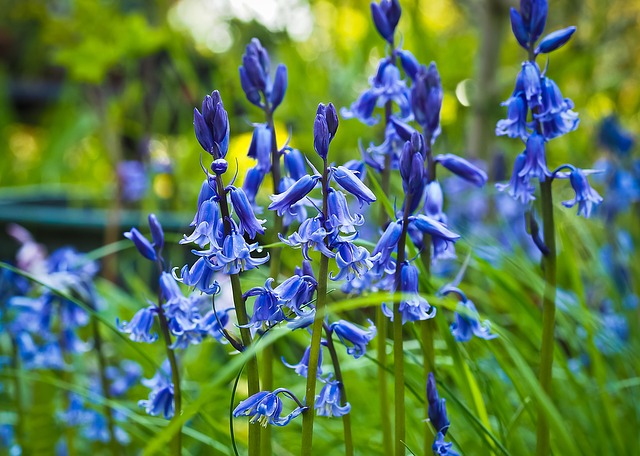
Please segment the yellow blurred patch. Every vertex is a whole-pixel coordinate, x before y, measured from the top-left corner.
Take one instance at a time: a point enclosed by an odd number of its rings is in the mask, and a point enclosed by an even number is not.
[[[164,199],[168,199],[172,197],[174,193],[174,187],[172,179],[170,175],[166,174],[159,174],[154,177],[152,186],[155,194],[160,198]]]
[[[585,109],[589,116],[596,119],[603,117],[609,114],[614,110],[615,106],[612,100],[608,96],[603,93],[596,93],[589,97]]]
[[[424,26],[433,31],[438,32],[445,31],[453,28],[459,24],[463,23],[463,19],[454,1],[450,0],[421,0],[419,4],[420,20]]]
[[[15,128],[12,127],[9,136],[9,148],[16,161],[22,164],[27,164],[33,162],[39,157],[38,144],[35,136],[28,128],[21,126],[15,126]]]
[[[441,112],[441,122],[443,125],[450,124],[454,123],[457,118],[457,101],[455,96],[451,93],[445,92],[442,105]]]
[[[335,35],[340,40],[339,42],[342,47],[346,49],[350,49],[355,44],[360,42],[363,38],[368,28],[368,15],[366,18],[360,10],[354,9],[348,6],[341,6],[337,16],[338,20],[335,28],[341,32]]]

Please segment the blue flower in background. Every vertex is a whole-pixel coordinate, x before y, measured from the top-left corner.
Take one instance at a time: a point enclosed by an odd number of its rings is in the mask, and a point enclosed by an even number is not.
[[[623,157],[628,156],[633,148],[635,143],[635,137],[621,126],[617,117],[612,115],[604,118],[601,122],[598,131],[598,139],[600,144],[614,154]]]
[[[397,289],[394,281],[394,291],[398,291],[402,293],[398,304],[403,324],[409,321],[419,321],[434,318],[436,314],[436,308],[428,303],[428,301],[419,294],[418,271],[416,267],[408,262],[406,262],[401,266],[399,289]],[[383,313],[393,321],[393,311],[383,304]]]
[[[444,434],[440,432],[436,435],[432,448],[434,456],[459,456],[459,454],[453,451],[452,448],[453,444],[444,440]]]
[[[293,369],[297,374],[306,378],[308,373],[309,366],[310,346],[308,346],[305,350],[302,358],[300,362],[296,364],[290,364],[285,361],[284,357],[282,357],[282,361],[284,365],[288,367]],[[317,378],[321,377],[322,373],[322,349],[319,351],[319,355],[317,369]]]
[[[167,360],[151,379],[143,379],[142,384],[151,389],[147,400],[140,400],[138,403],[139,407],[143,407],[148,415],[154,416],[163,415],[165,419],[171,419],[174,414],[174,388],[171,379],[171,368]]]
[[[273,278],[268,278],[265,283],[265,287],[255,287],[247,291],[243,296],[245,300],[250,297],[255,297],[253,313],[249,324],[255,328],[260,328],[264,323],[269,326],[274,325],[281,321],[285,318],[280,305],[280,300],[278,296],[272,288]]]
[[[488,321],[480,322],[478,313],[473,302],[467,299],[462,299],[458,305],[458,311],[454,314],[455,322],[451,324],[451,332],[457,342],[468,342],[475,336],[482,339],[489,340],[498,336],[490,333],[490,324]]]
[[[110,385],[109,390],[112,397],[120,397],[122,396],[138,383],[142,375],[142,369],[138,363],[130,360],[123,360],[119,366],[107,366],[105,373]]]
[[[429,373],[426,389],[428,404],[428,413],[429,419],[435,429],[438,433],[446,434],[450,425],[447,415],[445,398],[440,399],[436,386],[435,378],[433,373]]]
[[[371,10],[374,23],[379,34],[388,42],[393,45],[394,39],[394,34],[401,15],[401,8],[398,0],[380,0],[379,4],[373,1],[371,3]]]
[[[361,277],[367,271],[373,267],[373,262],[374,258],[371,258],[367,249],[361,246],[357,246],[351,242],[339,242],[336,248],[336,263],[340,270],[336,277],[330,272],[330,279],[336,281],[345,279],[349,281],[357,277]]]
[[[427,67],[421,65],[416,74],[414,82],[411,91],[411,98],[412,108],[416,122],[421,126],[425,134],[430,140],[432,144],[439,135],[441,131],[440,124],[440,112],[444,95],[439,74],[434,61]]]
[[[576,168],[570,173],[570,183],[575,192],[575,197],[571,200],[563,201],[562,204],[566,207],[570,208],[577,204],[578,206],[578,215],[582,215],[587,219],[591,214],[593,207],[600,204],[603,200],[603,199],[590,185],[584,171],[580,169]]]
[[[129,335],[130,340],[138,342],[152,343],[156,341],[158,337],[157,333],[151,334],[151,330],[154,323],[157,312],[155,306],[148,306],[137,311],[130,322],[123,321],[121,324],[118,318],[116,321],[116,325],[120,331]]]

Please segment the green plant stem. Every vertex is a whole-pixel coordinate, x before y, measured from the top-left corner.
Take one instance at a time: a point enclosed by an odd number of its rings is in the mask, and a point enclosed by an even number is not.
[[[387,347],[388,317],[384,314],[380,305],[377,305],[375,319],[378,332],[377,342],[377,351],[379,396],[380,413],[382,432],[384,454],[392,454],[392,440],[391,417],[388,411],[389,398],[387,374],[386,370],[387,366],[387,355],[386,351]],[[391,161],[391,154],[385,155],[385,166],[382,172],[381,187],[384,194],[389,195],[390,191]],[[382,204],[380,207],[380,226],[385,227],[389,220],[385,209]],[[392,102],[388,101],[385,105],[385,111],[386,125],[390,122]]]
[[[395,456],[404,456],[406,452],[405,449],[405,437],[406,433],[405,424],[405,398],[404,394],[405,390],[403,340],[403,324],[402,315],[400,311],[400,300],[396,299],[394,303],[393,315],[394,367],[395,437],[394,452]],[[405,254],[406,240],[412,195],[407,193],[404,204],[403,223],[400,238],[398,243],[395,276],[395,289],[400,291],[401,275],[402,267],[405,260]]]
[[[326,311],[328,268],[329,257],[321,255],[318,280],[316,309],[312,329],[312,336],[310,350],[306,388],[306,406],[309,408],[303,413],[302,434],[302,443],[301,454],[304,456],[310,456],[312,452],[313,429],[317,372],[317,368],[319,356],[324,319]],[[323,210],[323,214],[327,213],[328,185],[328,173],[327,160],[325,157],[324,162],[322,180]]]
[[[272,185],[273,195],[279,194],[279,184],[281,180],[281,176],[280,157],[277,145],[277,139],[272,111],[267,103],[265,110],[265,115],[268,126],[271,132],[271,167]],[[272,345],[267,345],[262,352],[262,367],[261,374],[262,386],[265,391],[273,391],[273,366],[274,354]],[[274,279],[274,286],[278,284],[278,278],[281,267],[281,247],[277,246],[270,249],[270,277]],[[271,456],[273,452],[271,438],[272,428],[268,426],[262,430],[261,449],[262,456]],[[272,243],[276,243],[279,241],[278,234],[283,231],[283,218],[274,212],[274,225],[272,233]]]
[[[232,289],[233,300],[242,343],[245,348],[250,346],[252,342],[251,332],[247,326],[249,321],[242,292],[239,274],[231,274],[230,278]],[[217,192],[220,196],[219,201],[224,227],[225,235],[230,235],[231,231],[230,214],[224,185],[221,175],[216,175]],[[253,356],[247,361],[246,369],[247,371],[248,395],[252,396],[260,391],[259,373],[257,357]],[[260,456],[261,449],[260,442],[260,426],[249,424],[248,438],[249,456]]]
[[[101,385],[103,392],[103,396],[106,400],[103,412],[107,421],[107,427],[110,439],[109,444],[111,452],[114,456],[117,456],[120,452],[119,444],[116,438],[115,431],[115,425],[112,410],[108,403],[111,399],[110,387],[110,383],[106,375],[107,364],[104,353],[101,334],[100,335],[98,320],[92,316],[92,326],[94,345],[98,361],[99,373]]]
[[[17,415],[15,427],[15,441],[20,447],[24,449],[24,424],[23,422],[25,414],[23,402],[22,380],[21,375],[22,371],[20,368],[20,359],[17,342],[12,335],[10,338],[11,342],[12,358],[11,365],[16,373],[14,380],[14,397],[16,413]]]
[[[75,428],[72,426],[66,426],[64,431],[65,437],[65,442],[67,446],[67,452],[68,456],[75,456],[77,453],[75,445]],[[62,331],[59,331],[59,343],[65,365],[67,363],[68,351],[65,339]],[[60,379],[65,382],[69,383],[73,383],[71,376],[71,371],[64,369],[60,371]],[[63,392],[63,410],[67,411],[70,406],[69,396],[67,392]],[[60,326],[62,323],[62,308],[60,305],[58,311]]]
[[[549,178],[540,183],[544,237],[545,244],[549,251],[543,258],[543,262],[545,286],[543,298],[543,321],[539,381],[544,392],[549,395],[551,394],[552,373],[556,303],[556,253],[555,230],[553,213],[552,182]],[[550,452],[550,435],[549,424],[543,409],[540,405],[538,413],[536,456],[548,456]]]
[[[181,395],[180,378],[178,365],[174,350],[171,347],[172,342],[167,319],[163,309],[159,291],[159,296],[157,308],[161,331],[165,345],[167,357],[170,364],[172,381],[174,389],[174,415],[171,421],[176,421],[180,416],[182,408],[181,403]],[[182,431],[180,426],[171,441],[172,450],[172,454],[180,456],[182,453]]]
[[[340,405],[343,406],[347,404],[348,400],[338,357],[332,337],[332,331],[326,323],[323,326],[326,334],[327,346],[331,358],[336,380],[338,382],[341,393],[341,401]],[[350,413],[348,413],[342,416],[344,434],[345,444],[345,456],[353,456],[354,452],[351,426]]]

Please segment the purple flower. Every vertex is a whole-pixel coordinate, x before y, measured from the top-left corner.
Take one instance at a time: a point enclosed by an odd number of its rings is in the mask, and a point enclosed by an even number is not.
[[[158,339],[158,335],[150,333],[154,322],[157,311],[154,306],[149,306],[138,310],[130,322],[123,322],[120,324],[119,319],[116,319],[116,324],[119,330],[124,333],[129,334],[129,338],[133,341],[140,342],[151,343]]]
[[[304,157],[302,153],[297,149],[288,147],[284,149],[283,157],[284,155],[284,162],[285,168],[288,172],[290,177],[295,181],[301,178],[307,174],[306,169],[306,162]]]
[[[318,175],[304,175],[290,187],[280,194],[270,196],[272,203],[267,207],[271,210],[276,210],[279,215],[283,215],[283,213],[291,209],[291,207],[309,194],[314,189],[321,177]]]
[[[326,160],[330,143],[335,136],[338,126],[338,117],[334,106],[331,102],[326,106],[320,103],[317,109],[313,130],[314,134],[314,148],[320,157]]]
[[[371,2],[371,10],[374,23],[378,32],[385,40],[391,44],[393,44],[394,38],[394,33],[401,15],[401,8],[398,0],[380,0],[380,3]]]
[[[544,30],[546,22],[548,10],[548,4],[547,0],[521,0],[520,5],[520,13],[525,28],[529,34],[529,40],[531,43],[535,43]]]
[[[453,173],[479,187],[482,187],[486,183],[488,178],[486,173],[465,159],[453,154],[446,154],[444,155],[439,155],[435,157],[435,161],[440,164]]]
[[[265,287],[255,287],[247,291],[243,296],[245,302],[248,297],[256,297],[254,302],[253,313],[249,325],[259,329],[264,323],[271,327],[284,319],[284,315],[279,304],[279,298],[272,288],[273,278],[268,278],[265,283]]]
[[[231,220],[231,234],[226,237],[223,244],[222,250],[214,256],[215,260],[214,271],[222,270],[227,274],[236,274],[243,271],[255,268],[267,262],[269,258],[269,254],[261,258],[254,258],[249,254],[258,248],[258,243],[248,244],[240,233],[237,226],[233,220]]]
[[[458,310],[455,314],[455,321],[451,325],[451,332],[457,342],[467,342],[471,340],[474,335],[482,339],[489,340],[498,336],[490,333],[490,324],[488,321],[480,322],[478,313],[472,301],[467,299],[462,299],[458,305]]]
[[[260,42],[257,38],[253,38],[247,46],[245,53],[242,58],[243,65],[239,67],[240,78],[242,87],[248,100],[257,106],[263,107],[261,100],[261,93],[265,93],[270,85],[271,85],[269,75],[270,60],[267,52],[262,46]]]
[[[530,182],[529,175],[520,176],[520,172],[524,167],[527,158],[525,153],[521,153],[516,158],[511,178],[508,184],[496,184],[496,188],[500,191],[508,190],[509,195],[523,204],[527,204],[531,201],[535,199],[534,193],[535,187]]]
[[[570,173],[570,182],[575,192],[575,197],[571,200],[563,201],[562,204],[566,207],[570,208],[577,204],[578,206],[578,215],[582,215],[586,218],[590,217],[593,207],[600,204],[603,200],[603,199],[590,185],[584,171],[577,168]]]
[[[309,365],[310,349],[309,345],[305,350],[302,358],[300,362],[296,364],[290,364],[285,361],[284,357],[282,357],[282,361],[284,365],[288,367],[293,369],[297,374],[306,378],[308,373]],[[322,348],[319,353],[318,363],[317,368],[317,377],[320,377],[322,374]]]
[[[318,416],[333,417],[331,416],[338,417],[348,414],[351,410],[351,406],[348,402],[344,405],[340,407],[341,399],[341,393],[340,382],[328,380],[327,381],[321,390],[319,395],[316,396],[315,408]]]
[[[508,107],[507,112],[507,119],[503,119],[498,121],[495,132],[497,136],[505,135],[511,138],[520,138],[525,141],[529,134],[527,127],[527,113],[528,111],[526,101],[521,91],[519,94],[513,96],[508,100],[501,104]]]
[[[130,360],[123,360],[119,366],[108,366],[105,371],[106,376],[110,383],[109,389],[110,393],[113,397],[121,397],[134,386],[137,384],[142,375],[142,369],[138,363]]]
[[[459,454],[453,451],[452,448],[453,444],[444,440],[444,433],[438,432],[434,441],[432,448],[434,456],[459,456]]]
[[[196,220],[191,224],[196,227],[190,236],[183,235],[183,239],[178,242],[181,244],[195,243],[202,248],[209,244],[217,248],[220,248],[223,236],[223,225],[218,205],[212,198],[202,202],[196,215]]]
[[[281,241],[293,248],[302,248],[302,252],[305,259],[311,260],[308,254],[310,248],[317,250],[326,256],[332,258],[336,255],[328,249],[325,243],[325,239],[328,234],[323,225],[323,222],[320,216],[305,220],[300,226],[297,232],[292,233],[288,238],[284,238],[280,232],[278,235]]]
[[[336,254],[336,263],[340,270],[338,274],[334,277],[331,272],[329,278],[334,281],[345,279],[349,281],[361,276],[372,268],[373,264],[372,260],[367,249],[361,246],[357,246],[351,242],[339,242]]]
[[[247,234],[250,239],[254,239],[258,233],[260,234],[264,234],[264,227],[261,225],[267,221],[265,220],[260,220],[256,218],[250,203],[245,193],[242,189],[231,186],[230,189],[231,200],[234,209],[240,221],[239,229]]]
[[[539,114],[534,114],[535,119],[539,120],[542,127],[543,135],[547,141],[575,130],[579,124],[578,114],[571,110],[574,106],[573,101],[568,98],[564,98],[555,82],[549,78],[545,77],[542,80],[542,86],[541,93],[542,105]]]
[[[358,199],[360,203],[360,207],[362,207],[364,203],[370,204],[376,200],[376,198],[372,191],[357,177],[353,171],[343,166],[331,167],[331,175],[337,184],[352,195]]]
[[[433,143],[440,133],[440,112],[444,95],[439,75],[435,63],[432,62],[429,67],[421,66],[418,71],[411,92],[411,97],[412,109],[416,120]]]
[[[233,412],[233,417],[238,417],[243,415],[251,417],[250,423],[260,423],[264,428],[269,424],[279,426],[285,426],[294,418],[300,415],[307,407],[297,407],[290,413],[284,417],[281,417],[283,405],[281,400],[277,395],[288,391],[284,389],[280,388],[272,392],[264,391],[259,392],[240,402]]]
[[[338,230],[343,233],[348,234],[356,233],[356,226],[360,226],[364,224],[364,218],[361,214],[357,213],[353,216],[350,214],[345,195],[339,190],[328,189],[327,205],[327,226],[332,230]]]
[[[396,249],[402,230],[402,221],[390,222],[389,224],[378,241],[371,255],[375,258],[374,263],[374,270],[380,275],[384,272],[391,274],[395,271],[395,262],[391,255]]]
[[[447,415],[445,398],[440,399],[436,386],[435,379],[433,373],[429,373],[426,390],[427,391],[428,407],[428,413],[429,419],[435,429],[438,433],[446,434],[450,425]]]
[[[436,314],[436,308],[430,305],[418,292],[418,271],[416,267],[407,262],[402,265],[400,281],[400,290],[395,289],[395,282],[394,285],[394,291],[401,291],[401,297],[398,304],[402,319],[403,324],[409,321],[419,321],[433,318]],[[383,304],[383,313],[393,320],[393,312]]]
[[[568,42],[571,37],[576,30],[576,26],[571,26],[566,28],[553,32],[544,37],[539,44],[535,51],[536,54],[545,53],[549,53],[561,47]]]
[[[202,113],[199,112],[197,108],[194,108],[194,126],[196,137],[203,149],[217,159],[225,157],[228,150],[229,136],[229,125],[227,112],[224,108],[220,95],[218,91],[214,91],[211,95],[207,95],[202,102]]]
[[[525,152],[525,160],[523,165],[518,174],[519,177],[528,179],[537,178],[541,181],[544,181],[547,177],[552,176],[546,165],[545,141],[544,137],[534,132],[527,140]]]
[[[519,81],[515,84],[518,89],[518,82],[522,85],[522,89],[527,100],[529,108],[532,110],[541,105],[541,91],[542,93],[540,77],[540,71],[536,63],[527,61],[522,64],[522,69],[518,77]]]
[[[313,276],[304,274],[301,270],[298,273],[283,282],[275,288],[275,292],[279,299],[280,305],[286,306],[299,316],[309,314],[304,311],[303,307],[309,304],[317,287],[317,282]]]
[[[340,341],[347,349],[347,353],[357,359],[366,353],[366,345],[376,336],[376,328],[371,320],[369,320],[369,326],[368,330],[345,320],[340,320],[331,324],[330,328],[338,337]]]
[[[243,184],[243,189],[248,199],[255,208],[255,206],[257,193],[267,173],[258,167],[255,167],[248,170],[245,176]]]
[[[279,64],[276,69],[274,81],[270,95],[268,96],[271,103],[271,111],[273,112],[281,103],[285,95],[288,83],[287,69],[284,64]]]
[[[174,396],[174,384],[170,381],[171,371],[169,364],[166,360],[161,369],[156,372],[155,376],[150,379],[141,380],[143,385],[151,389],[147,400],[140,400],[138,403],[139,407],[145,408],[146,413],[153,416],[163,415],[165,419],[171,419],[175,413]]]
[[[259,124],[255,126],[253,133],[252,138],[248,152],[248,156],[258,161],[257,166],[256,167],[265,173],[269,172],[271,168],[272,133],[267,124]]]
[[[140,161],[136,160],[131,160],[127,161],[122,161],[117,164],[116,170],[121,196],[124,201],[131,202],[140,201],[145,195],[147,188],[147,175],[144,164]]]
[[[132,228],[129,232],[125,232],[124,236],[132,241],[140,254],[145,258],[151,261],[157,261],[157,257],[156,252],[152,245],[136,228]]]
[[[405,142],[400,157],[399,168],[402,179],[403,188],[406,196],[411,195],[415,197],[411,199],[412,205],[410,212],[413,212],[418,205],[421,199],[416,196],[421,195],[424,188],[423,184],[425,171],[424,166],[424,158],[423,154],[425,147],[422,137],[419,133],[414,132],[410,141]]]
[[[208,259],[204,257],[200,257],[192,266],[190,270],[186,264],[182,269],[178,278],[175,272],[175,267],[173,275],[179,281],[190,287],[194,287],[204,293],[210,295],[215,295],[220,291],[220,287],[215,279],[214,272],[215,272],[214,267]]]
[[[425,215],[441,223],[446,224],[447,218],[443,211],[443,203],[444,203],[442,187],[438,181],[432,181],[426,185],[425,197],[423,209]]]

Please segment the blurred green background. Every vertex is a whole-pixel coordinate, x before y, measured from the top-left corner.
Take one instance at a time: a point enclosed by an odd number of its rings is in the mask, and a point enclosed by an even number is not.
[[[246,155],[253,123],[262,120],[261,114],[244,99],[236,72],[245,46],[252,37],[258,37],[270,52],[273,65],[283,61],[289,68],[289,90],[276,118],[281,143],[292,130],[292,144],[305,152],[312,150],[312,119],[318,101],[347,107],[364,87],[386,49],[372,24],[368,1],[243,0],[115,1],[91,0],[2,0],[0,21],[0,142],[3,151],[0,163],[0,220],[20,222],[34,230],[46,225],[50,237],[70,235],[69,227],[83,227],[99,239],[111,207],[123,205],[122,226],[132,223],[126,210],[191,212],[202,177],[199,162],[200,149],[192,131],[192,111],[206,93],[219,89],[229,111],[232,131],[230,161],[238,160],[241,171],[253,165]],[[421,62],[437,61],[445,92],[442,114],[443,135],[436,145],[436,153],[455,152],[490,161],[495,151],[519,152],[519,142],[494,138],[494,123],[506,113],[499,103],[509,96],[523,54],[509,31],[508,8],[512,2],[496,0],[403,0],[403,16],[399,28],[404,48],[412,51]],[[589,167],[599,155],[594,132],[601,117],[617,112],[624,126],[635,132],[640,124],[639,46],[637,38],[640,1],[621,0],[551,1],[548,31],[575,23],[579,30],[570,44],[553,55],[548,70],[567,96],[574,100],[582,121],[579,131],[553,142],[549,157],[550,167],[570,159],[579,166]],[[370,129],[351,119],[343,122],[331,154],[336,162],[358,157],[357,140],[379,140],[382,127]],[[144,163],[144,199],[130,202],[117,177],[118,162],[135,159]],[[3,228],[3,257],[9,255]]]

